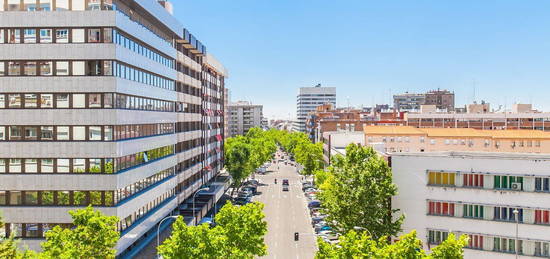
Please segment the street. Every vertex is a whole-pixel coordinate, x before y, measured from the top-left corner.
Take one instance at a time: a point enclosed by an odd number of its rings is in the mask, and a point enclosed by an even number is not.
[[[307,208],[307,201],[301,189],[301,176],[296,173],[296,168],[292,166],[279,163],[281,169],[277,171],[277,165],[271,165],[265,175],[256,175],[256,178],[260,180],[261,184],[258,189],[259,195],[253,197],[253,201],[258,201],[265,204],[264,210],[268,227],[268,232],[265,238],[265,241],[268,247],[268,255],[262,258],[285,259],[289,258],[306,259],[314,258],[316,248],[316,238],[310,222],[309,210]],[[288,179],[290,183],[290,191],[282,191],[282,179]],[[294,233],[299,231],[299,241],[294,241]],[[278,184],[273,184],[276,177]]]

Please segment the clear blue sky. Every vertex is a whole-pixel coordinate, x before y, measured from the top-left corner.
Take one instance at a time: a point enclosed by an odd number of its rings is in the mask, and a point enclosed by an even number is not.
[[[493,108],[506,104],[508,108],[515,102],[531,102],[539,109],[550,110],[550,1],[463,0],[459,1],[423,0],[406,1],[324,0],[172,0],[176,17],[207,46],[207,50],[221,60],[231,73],[226,85],[230,89],[232,100],[247,100],[264,105],[264,114],[269,118],[286,118],[295,116],[296,94],[299,87],[318,84],[337,87],[338,105],[346,106],[348,97],[352,105],[371,105],[375,103],[390,103],[390,94],[407,91],[422,92],[440,87],[455,91],[457,106],[473,101],[475,83],[476,100],[489,100]]]

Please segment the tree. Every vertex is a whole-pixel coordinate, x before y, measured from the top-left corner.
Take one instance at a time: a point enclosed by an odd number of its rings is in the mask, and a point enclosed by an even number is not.
[[[250,173],[250,166],[249,162],[251,153],[251,146],[246,143],[246,139],[240,135],[236,137],[227,139],[225,146],[225,166],[228,172],[231,176],[233,180],[233,186],[237,188],[241,185],[243,181]]]
[[[44,251],[40,257],[51,258],[115,258],[116,251],[114,248],[119,238],[119,234],[116,228],[116,224],[119,219],[115,216],[105,216],[103,213],[90,207],[69,212],[73,219],[74,229],[63,228],[57,226],[45,233],[46,241],[41,245]]]
[[[267,254],[267,247],[264,241],[264,237],[267,232],[267,222],[264,220],[265,216],[263,211],[264,205],[256,202],[241,206],[235,206],[228,201],[215,217],[216,226],[223,228],[226,236],[226,243],[229,249],[227,255],[231,258],[254,258],[254,256],[262,256]]]
[[[450,234],[448,238],[441,244],[432,249],[432,254],[427,254],[422,248],[422,241],[416,237],[416,231],[401,236],[398,241],[392,244],[388,243],[386,238],[383,237],[376,241],[370,238],[366,232],[358,233],[352,230],[340,237],[338,244],[330,244],[318,238],[318,243],[319,249],[315,257],[317,259],[334,258],[338,259],[357,258],[396,258],[419,259],[454,259],[463,258],[463,248],[467,242],[467,237],[465,234],[456,240],[454,235]]]
[[[172,235],[167,239],[158,248],[159,253],[165,258],[201,258],[210,259],[221,258],[224,253],[226,240],[221,228],[213,228],[212,230],[208,224],[203,224],[196,226],[188,226],[183,219],[183,217],[178,217],[173,226]]]
[[[328,171],[330,175],[322,186],[319,196],[322,208],[328,215],[327,221],[338,233],[345,233],[358,227],[366,230],[376,239],[386,236],[395,236],[399,231],[404,216],[399,216],[396,220],[392,219],[392,215],[400,210],[391,208],[391,197],[397,193],[397,188],[392,182],[391,170],[386,162],[370,147],[363,147],[351,143],[346,149],[346,157],[336,156],[333,164]]]
[[[295,154],[296,161],[303,166],[302,174],[307,175],[311,175],[317,170],[323,168],[323,150],[322,145],[323,144],[319,143],[314,144],[309,142],[302,142],[298,144],[294,150]]]
[[[13,232],[10,237],[5,238],[0,231],[0,258],[17,259],[29,259],[38,258],[38,254],[33,251],[26,250],[20,251],[17,245],[18,241],[14,237]],[[5,225],[0,214],[0,226],[2,227]]]
[[[207,223],[197,226],[187,226],[180,216],[176,221],[172,235],[158,248],[159,252],[163,257],[168,259],[175,258],[243,258],[252,258],[265,255],[267,248],[264,241],[264,237],[267,231],[267,224],[264,220],[263,204],[259,203],[252,203],[242,206],[235,206],[228,202],[217,214],[215,218],[216,226],[211,229]]]

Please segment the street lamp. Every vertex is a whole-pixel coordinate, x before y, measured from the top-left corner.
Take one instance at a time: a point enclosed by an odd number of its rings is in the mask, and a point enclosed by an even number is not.
[[[174,218],[172,219],[177,219],[178,216],[168,216],[164,218],[159,222],[159,224],[157,230],[157,258],[160,258],[160,252],[159,254],[158,249],[160,242],[160,226],[161,226],[163,221],[167,219]]]
[[[197,190],[193,196],[192,200],[193,202],[193,222],[194,226],[198,225],[196,224],[195,209],[195,198],[198,193],[204,190],[209,190],[209,188],[205,187],[203,188],[201,188]]]
[[[515,251],[515,257],[516,259],[518,258],[519,250],[518,230],[519,222],[519,212],[517,208],[516,207],[513,211],[513,213],[515,216],[516,225],[516,229],[515,238],[516,238],[515,243],[516,244]]]

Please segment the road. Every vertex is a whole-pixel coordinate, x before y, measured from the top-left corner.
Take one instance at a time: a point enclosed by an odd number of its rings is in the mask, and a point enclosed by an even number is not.
[[[268,255],[262,258],[277,259],[288,259],[292,258],[301,259],[309,259],[313,258],[316,250],[316,238],[313,231],[307,206],[307,200],[301,189],[301,176],[296,173],[296,168],[292,166],[281,163],[278,171],[277,166],[273,165],[268,169],[268,173],[264,175],[257,175],[256,177],[262,184],[257,190],[262,193],[253,198],[254,201],[259,201],[265,204],[264,210],[268,224],[268,232],[265,239],[268,249]],[[289,179],[290,185],[290,191],[282,192],[282,179]],[[300,236],[299,241],[294,241],[294,232],[299,232]],[[279,183],[274,184],[275,177]]]

